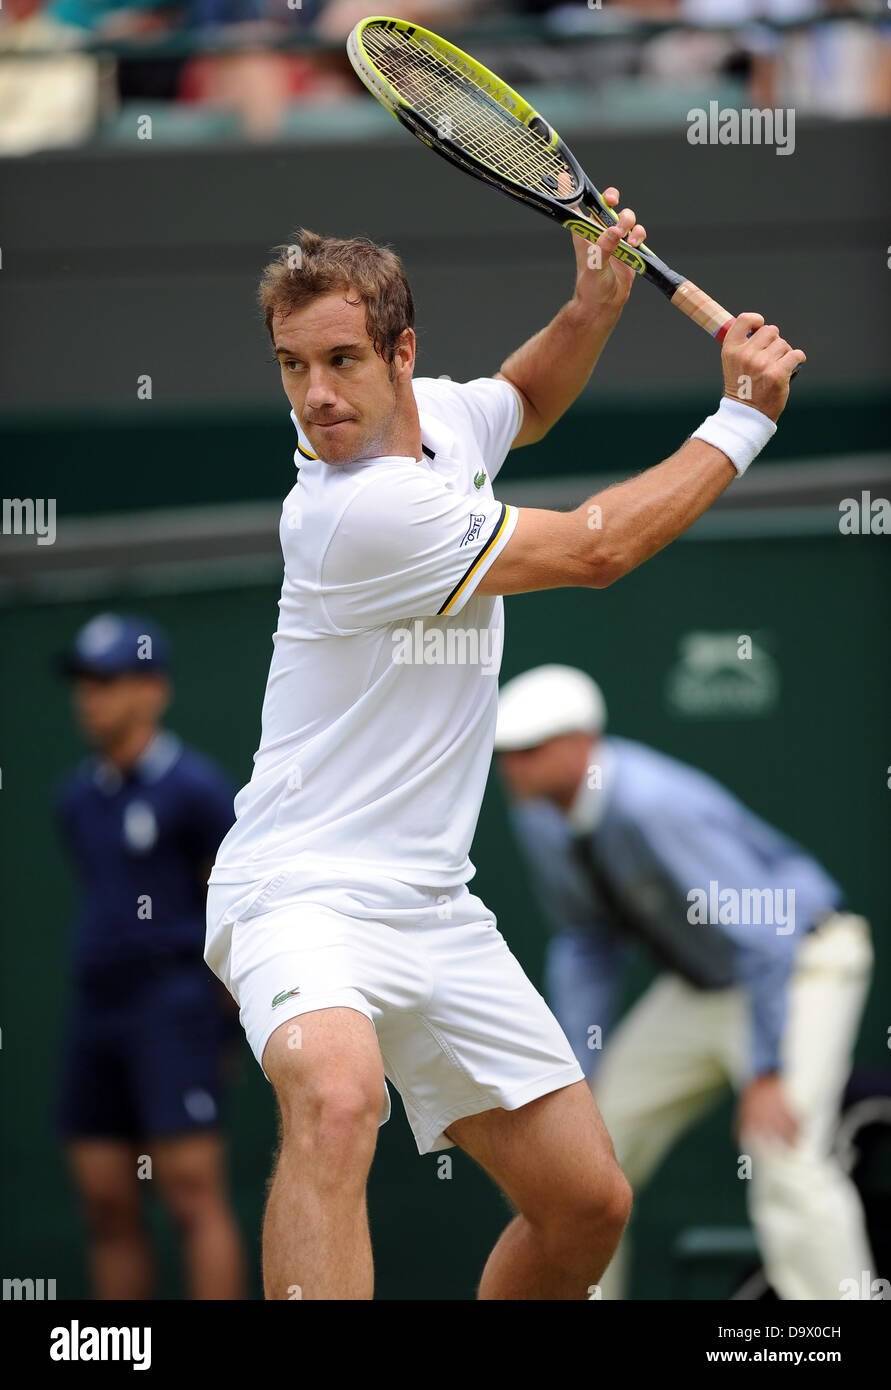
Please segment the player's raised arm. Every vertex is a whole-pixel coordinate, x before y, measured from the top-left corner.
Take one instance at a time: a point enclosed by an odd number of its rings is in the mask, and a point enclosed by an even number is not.
[[[626,574],[687,530],[747,466],[772,436],[787,399],[791,374],[805,358],[803,351],[791,348],[775,325],[765,325],[760,314],[742,314],[727,334],[722,353],[726,392],[717,411],[667,460],[639,475],[594,495],[573,511],[566,513],[521,508],[513,535],[479,584],[478,593],[507,594],[567,586],[603,588]],[[745,404],[736,393],[741,381],[752,383]]]
[[[546,327],[526,342],[505,361],[496,376],[508,380],[520,393],[524,402],[524,421],[511,447],[516,448],[539,441],[575,401],[587,383],[628,298],[635,277],[633,271],[612,256],[623,237],[630,246],[639,246],[646,237],[646,229],[637,222],[633,210],[623,209],[615,226],[604,232],[596,244],[573,234],[577,270],[574,295]],[[618,204],[619,194],[615,188],[607,188],[603,198],[612,208]]]

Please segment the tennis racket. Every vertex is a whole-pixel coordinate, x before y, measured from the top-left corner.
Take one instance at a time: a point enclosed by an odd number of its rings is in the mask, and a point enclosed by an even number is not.
[[[460,169],[510,197],[532,207],[591,242],[619,220],[556,131],[511,87],[465,52],[435,34],[410,22],[384,17],[368,17],[356,24],[347,41],[347,53],[356,73],[375,98],[421,141]],[[693,283],[654,255],[644,243],[634,249],[622,240],[613,255],[662,292],[679,309],[720,343],[734,321],[734,316]]]

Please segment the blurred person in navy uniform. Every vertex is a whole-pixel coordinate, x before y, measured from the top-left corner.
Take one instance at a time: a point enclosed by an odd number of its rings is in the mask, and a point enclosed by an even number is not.
[[[153,1296],[153,1273],[141,1197],[155,1190],[174,1222],[182,1246],[190,1298],[235,1300],[244,1294],[241,1239],[229,1207],[220,1112],[223,1091],[235,1060],[236,1032],[231,1006],[203,961],[206,879],[219,843],[234,820],[232,785],[212,763],[160,726],[171,697],[167,640],[157,627],[137,618],[101,614],[85,625],[59,663],[71,682],[75,713],[82,733],[95,750],[61,785],[56,806],[60,832],[78,873],[82,897],[73,937],[73,997],[63,1042],[64,1062],[57,1116],[86,1220],[93,1288],[98,1299],[143,1299]]]
[[[726,1183],[745,1177],[749,1209],[769,1283],[784,1300],[840,1299],[844,1281],[874,1269],[859,1193],[831,1148],[871,974],[872,950],[868,922],[846,909],[839,886],[810,854],[760,818],[711,777],[640,743],[603,734],[607,714],[601,690],[586,673],[550,664],[508,681],[500,692],[495,748],[510,798],[510,817],[554,932],[546,954],[546,995],[588,1079],[627,1180],[639,1192],[680,1136],[732,1087],[739,1094],[734,1131],[741,1151],[727,1168]],[[625,1016],[615,1021],[625,968],[636,942],[661,973]],[[603,1298],[623,1297],[628,1259],[627,1232],[601,1282]]]

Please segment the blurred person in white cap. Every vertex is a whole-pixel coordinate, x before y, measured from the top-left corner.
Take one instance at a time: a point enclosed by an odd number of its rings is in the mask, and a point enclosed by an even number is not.
[[[868,922],[845,909],[840,887],[808,853],[762,820],[711,777],[638,742],[606,735],[606,705],[599,686],[584,671],[547,664],[507,681],[500,693],[495,746],[516,832],[552,929],[546,960],[546,993],[595,1094],[619,1163],[637,1192],[683,1132],[733,1086],[739,1097],[734,1129],[742,1151],[752,1157],[749,1208],[770,1283],[782,1300],[840,1299],[841,1281],[873,1267],[859,1195],[831,1152],[832,1136],[871,975],[872,952]],[[623,1019],[615,1019],[625,965],[636,942],[661,972]],[[627,1286],[628,1236],[600,1282],[604,1297],[623,1297]]]

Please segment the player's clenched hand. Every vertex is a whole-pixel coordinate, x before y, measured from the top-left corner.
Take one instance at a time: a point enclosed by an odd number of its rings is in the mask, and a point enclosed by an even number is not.
[[[725,337],[722,352],[724,380],[724,394],[754,407],[776,422],[788,399],[791,375],[797,366],[807,360],[803,350],[793,348],[781,335],[776,325],[766,325],[762,314],[745,313],[738,316]]]
[[[646,228],[638,222],[632,209],[623,209],[615,226],[604,231],[595,244],[573,233],[573,241],[577,266],[576,296],[590,309],[621,309],[628,297],[635,277],[634,271],[614,258],[613,254],[622,238],[632,247],[640,245],[646,238]],[[612,209],[618,205],[620,197],[617,188],[609,187],[603,193],[604,200]],[[562,173],[558,179],[568,178]]]

